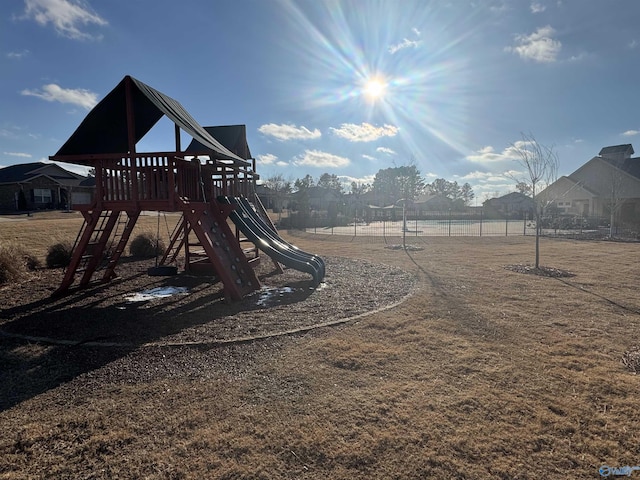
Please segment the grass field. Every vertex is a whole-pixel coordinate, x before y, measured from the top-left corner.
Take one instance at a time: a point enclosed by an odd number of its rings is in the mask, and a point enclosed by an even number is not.
[[[572,272],[573,277],[555,278],[513,272],[504,267],[533,260],[533,237],[451,238],[428,237],[410,240],[421,252],[386,249],[389,238],[325,236],[298,233],[285,236],[302,249],[323,255],[348,257],[396,266],[414,275],[420,284],[417,293],[397,307],[330,328],[324,328],[301,334],[221,347],[170,348],[109,353],[111,360],[0,412],[0,479],[36,478],[408,479],[412,478],[477,479],[600,478],[599,468],[640,465],[640,379],[621,363],[625,353],[640,343],[639,244],[545,239],[541,240],[541,264]],[[37,219],[0,223],[0,241],[17,241],[37,253],[55,236],[77,234],[80,218]],[[1,338],[4,366],[21,362],[47,376],[47,371],[38,360],[38,352],[51,347]],[[136,379],[135,366],[147,362],[157,367],[153,375]],[[89,358],[90,352],[68,349],[68,362]],[[199,361],[211,367],[204,371],[189,368]],[[156,217],[150,217],[148,228],[155,228]]]

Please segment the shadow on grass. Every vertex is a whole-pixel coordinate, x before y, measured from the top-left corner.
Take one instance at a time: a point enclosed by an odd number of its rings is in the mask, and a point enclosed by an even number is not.
[[[148,277],[145,268],[135,270],[133,266],[126,275],[106,284],[91,285],[86,289],[70,291],[65,297],[53,298],[48,295],[51,289],[40,289],[33,301],[0,310],[0,362],[3,367],[0,371],[0,411],[8,409],[19,403],[56,387],[85,373],[101,367],[145,345],[152,344],[170,336],[179,336],[185,331],[196,332],[210,329],[210,338],[216,337],[217,324],[224,324],[226,329],[220,333],[231,337],[237,323],[234,318],[236,314],[269,308],[252,297],[231,303],[225,302],[221,284],[209,277],[182,274],[169,277]],[[143,302],[128,301],[125,296],[150,289],[168,287],[187,287],[189,293]],[[293,293],[278,298],[278,306],[304,301],[313,291],[310,280],[287,281]],[[261,279],[271,276],[273,272],[265,272]]]

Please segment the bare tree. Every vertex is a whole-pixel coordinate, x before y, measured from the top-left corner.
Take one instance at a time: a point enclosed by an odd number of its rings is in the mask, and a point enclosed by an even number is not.
[[[278,174],[268,177],[264,183],[264,185],[273,191],[275,199],[275,205],[278,210],[278,220],[281,220],[283,204],[284,199],[292,192],[292,181],[284,178],[283,174]]]
[[[626,190],[625,173],[617,168],[610,168],[606,180],[608,185],[609,203],[608,207],[609,207],[610,220],[609,233],[610,238],[613,238],[616,232],[618,212],[619,212],[626,199]]]
[[[519,184],[526,184],[530,189],[535,210],[536,233],[535,238],[535,268],[539,268],[539,239],[541,231],[541,213],[551,200],[541,201],[537,198],[537,194],[544,188],[554,183],[557,179],[559,162],[557,155],[552,147],[540,144],[532,134],[522,134],[522,140],[510,145],[516,157],[515,161],[525,170],[521,175],[510,173],[506,174]]]

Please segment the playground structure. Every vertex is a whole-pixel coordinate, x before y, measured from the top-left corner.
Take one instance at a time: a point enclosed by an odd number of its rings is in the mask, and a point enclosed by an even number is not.
[[[281,273],[281,264],[311,274],[315,285],[319,284],[324,276],[324,263],[321,258],[298,249],[280,238],[255,193],[255,183],[259,178],[246,141],[246,127],[241,125],[202,128],[176,100],[127,75],[87,116],[65,144],[49,159],[93,167],[95,172],[96,192],[92,203],[72,207],[82,213],[84,222],[77,237],[70,263],[54,295],[64,295],[75,282],[82,289],[95,280],[107,282],[117,277],[116,268],[142,211],[178,212],[182,215],[170,237],[169,245],[158,265],[165,266],[175,261],[180,252],[184,252],[185,271],[211,270],[223,284],[225,297],[235,301],[261,287],[252,265],[260,259],[258,249],[268,254]],[[164,115],[175,124],[175,152],[138,153],[135,146]],[[181,130],[193,138],[184,151],[181,147]],[[254,248],[243,248],[243,242],[253,243]]]

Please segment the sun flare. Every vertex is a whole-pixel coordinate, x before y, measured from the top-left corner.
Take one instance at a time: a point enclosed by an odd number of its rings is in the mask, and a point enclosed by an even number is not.
[[[372,79],[367,81],[364,87],[363,92],[369,99],[374,100],[380,99],[384,96],[386,89],[386,84],[382,80],[378,79]]]

